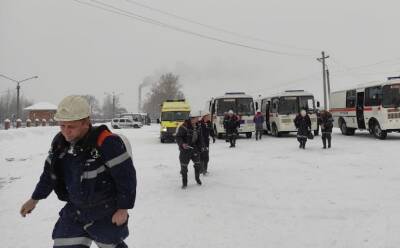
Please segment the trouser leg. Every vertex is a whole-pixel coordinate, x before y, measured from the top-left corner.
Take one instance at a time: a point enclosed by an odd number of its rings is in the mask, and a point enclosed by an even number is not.
[[[72,212],[66,205],[60,212],[60,216],[54,227],[53,231],[52,236],[54,242],[53,247],[56,248],[87,248],[91,246],[92,240],[87,232],[83,228],[84,224],[77,221],[75,217],[73,217]]]
[[[200,179],[200,171],[201,167],[200,162],[200,155],[198,153],[194,153],[192,156],[192,160],[194,163],[195,179],[197,183],[197,184],[201,185],[202,183]]]
[[[327,137],[326,133],[322,133],[322,136],[323,148],[326,148],[326,141]]]
[[[304,139],[303,143],[304,141],[303,148],[304,149],[307,142],[307,138],[304,138]]]
[[[200,156],[201,160],[201,173],[207,173],[208,168],[209,156],[209,150],[207,149],[206,151],[202,152]]]
[[[331,133],[329,133],[327,134],[328,144],[328,148],[331,148],[331,142],[332,136],[331,138]]]
[[[179,158],[181,167],[180,172],[180,173],[182,177],[182,186],[184,189],[187,185],[187,180],[188,182],[187,176],[188,170],[188,166],[190,159],[190,154],[186,153],[188,152],[182,152],[181,150]]]

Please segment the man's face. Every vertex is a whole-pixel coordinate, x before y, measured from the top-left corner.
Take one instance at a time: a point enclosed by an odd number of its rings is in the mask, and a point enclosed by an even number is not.
[[[61,131],[66,140],[66,141],[71,142],[77,141],[84,136],[87,132],[89,128],[89,123],[90,123],[88,119],[83,119],[85,120],[69,121],[60,121],[59,123]]]
[[[210,115],[205,115],[203,118],[204,121],[206,122],[210,121]]]
[[[192,117],[191,120],[192,127],[193,126],[198,122],[198,117]]]

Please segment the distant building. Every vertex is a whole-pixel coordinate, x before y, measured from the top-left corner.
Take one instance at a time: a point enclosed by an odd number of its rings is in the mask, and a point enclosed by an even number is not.
[[[53,104],[46,102],[40,102],[26,108],[24,110],[28,112],[28,118],[34,121],[35,119],[39,119],[40,120],[45,119],[46,121],[53,120],[54,120],[54,116],[56,112],[57,108],[57,106]]]

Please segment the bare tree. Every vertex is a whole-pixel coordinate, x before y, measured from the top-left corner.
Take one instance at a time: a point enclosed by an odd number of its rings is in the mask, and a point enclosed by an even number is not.
[[[17,112],[17,96],[16,92],[13,92],[9,90],[0,95],[0,120],[2,123],[5,119],[9,119],[14,120],[15,117]],[[23,113],[22,118],[22,119],[26,119],[27,117],[27,113],[22,111],[24,108],[28,106],[33,104],[31,100],[26,99],[22,94],[20,97],[20,110],[19,108],[20,113]]]
[[[151,115],[151,116],[156,117],[160,114],[160,106],[165,100],[176,99],[183,99],[184,95],[180,88],[182,87],[179,83],[179,76],[172,73],[166,73],[160,77],[159,81],[153,84],[150,92],[147,96],[147,98],[143,106],[143,110]]]
[[[84,98],[88,101],[90,108],[90,110],[91,118],[96,119],[100,118],[102,117],[102,113],[98,99],[95,96],[91,95],[83,95]]]

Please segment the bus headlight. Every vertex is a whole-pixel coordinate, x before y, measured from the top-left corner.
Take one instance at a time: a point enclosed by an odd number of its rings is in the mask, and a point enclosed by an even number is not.
[[[162,132],[167,132],[167,128],[166,127],[162,127]]]

